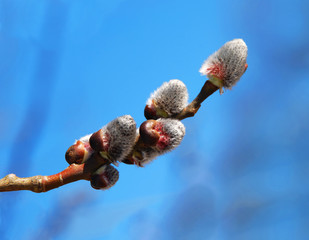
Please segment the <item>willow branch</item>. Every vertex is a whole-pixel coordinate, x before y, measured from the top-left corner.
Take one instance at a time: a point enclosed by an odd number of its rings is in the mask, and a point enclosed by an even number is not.
[[[207,80],[201,90],[197,97],[186,107],[180,113],[173,117],[178,119],[181,120],[182,120],[189,117],[193,117],[199,109],[203,101],[219,89],[219,88],[212,83],[208,80]]]
[[[14,174],[10,174],[1,179],[0,180],[0,192],[27,190],[32,191],[38,193],[45,192],[76,181],[83,180],[89,180],[92,173],[98,168],[104,164],[107,164],[107,162],[103,162],[92,156],[86,163],[80,164],[73,164],[69,165],[66,169],[56,174],[48,176],[43,176],[39,175],[30,177],[22,178],[18,177]]]
[[[31,177],[23,178],[18,177],[14,174],[10,174],[0,180],[0,192],[26,190],[32,191],[37,193],[44,192],[48,191],[73,182],[81,180],[90,180],[91,175],[101,166],[105,164],[111,164],[106,159],[102,161],[102,157],[97,157],[94,153],[85,163],[81,164],[72,164],[64,170],[56,174],[48,176],[42,176],[40,175]],[[172,117],[181,120],[189,117],[193,117],[199,109],[203,101],[208,97],[218,90],[219,88],[207,80],[202,88],[200,92],[194,100],[190,104],[186,106],[182,112]]]

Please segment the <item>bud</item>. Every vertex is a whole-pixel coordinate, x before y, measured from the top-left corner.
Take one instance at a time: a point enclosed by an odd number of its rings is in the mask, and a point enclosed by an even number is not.
[[[124,162],[128,164],[135,164],[142,167],[142,166],[156,158],[156,157],[174,149],[180,144],[185,134],[185,128],[183,124],[179,120],[175,119],[166,118],[162,118],[157,120],[149,120],[144,122],[139,129],[140,133],[140,139],[141,143],[137,144],[136,145],[133,150],[129,157],[126,158]]]
[[[76,141],[67,151],[65,155],[65,158],[68,163],[71,164],[75,163],[78,164],[84,163],[90,157],[93,152],[92,148],[91,148],[89,143],[89,139],[91,135],[88,135],[81,138],[81,139]]]
[[[235,85],[246,70],[248,66],[246,62],[247,56],[247,47],[245,43],[242,39],[235,39],[224,44],[219,50],[214,53],[205,61],[200,69],[200,73],[203,75],[206,75],[213,84],[220,88],[220,93],[224,93],[223,92],[222,88],[231,89]]]
[[[141,141],[147,145],[152,146],[156,144],[160,138],[160,133],[155,129],[157,124],[157,121],[155,120],[147,120],[142,123],[139,129]]]
[[[180,80],[174,79],[166,82],[153,93],[152,93],[150,97],[147,101],[146,106],[144,112],[146,119],[151,119],[166,118],[171,117],[179,113],[186,107],[188,99],[188,94],[187,89],[184,83]]]
[[[107,153],[110,142],[110,136],[108,131],[106,131],[106,128],[103,128],[99,130],[91,135],[90,140],[90,144],[92,148],[96,151],[103,151]]]
[[[119,177],[119,173],[117,169],[116,169],[112,166],[108,164],[109,165],[104,165],[99,168],[91,177],[91,186],[95,189],[100,189],[104,190],[108,189],[114,185],[118,181]]]
[[[120,161],[126,156],[130,153],[134,145],[136,138],[136,125],[134,119],[128,115],[124,115],[126,116],[119,117],[115,119],[109,123],[101,129],[95,133],[91,135],[90,140],[90,145],[94,150],[99,152],[102,157],[108,159],[112,162]]]

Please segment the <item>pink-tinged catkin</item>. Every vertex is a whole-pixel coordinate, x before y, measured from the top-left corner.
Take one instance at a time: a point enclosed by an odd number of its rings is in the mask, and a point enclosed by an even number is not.
[[[206,75],[213,84],[220,88],[220,93],[223,92],[222,88],[231,89],[239,80],[246,70],[248,65],[246,61],[247,59],[247,46],[245,42],[241,39],[235,39],[226,43],[217,51],[208,57],[208,58],[203,64],[200,69],[200,73],[203,75]]]
[[[147,101],[145,111],[145,115],[146,119],[151,119],[166,118],[171,117],[179,113],[187,106],[188,96],[188,92],[186,86],[182,81],[175,79],[168,81],[162,84],[156,91],[152,93],[150,97]]]
[[[165,118],[161,118],[156,120],[156,124],[154,124],[153,130],[159,134],[159,138],[157,139],[156,143],[152,144],[152,146],[144,146],[138,149],[134,149],[135,152],[138,152],[138,158],[134,159],[135,164],[139,166],[143,166],[153,160],[160,155],[162,155],[174,149],[179,146],[185,134],[185,127],[180,121],[176,119]],[[143,135],[142,131],[139,135]]]

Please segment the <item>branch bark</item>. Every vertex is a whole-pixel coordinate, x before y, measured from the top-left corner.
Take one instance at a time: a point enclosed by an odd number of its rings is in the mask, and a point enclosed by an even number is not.
[[[84,173],[84,164],[79,165],[73,164],[61,172],[53,175],[47,176],[42,176],[40,175],[31,177],[23,178],[18,177],[14,174],[10,174],[0,180],[0,192],[11,191],[25,190],[29,190],[38,193],[42,192],[46,192],[50,190],[75,181],[88,178],[87,174]]]
[[[212,83],[208,80],[207,80],[203,86],[200,92],[196,98],[186,107],[184,108],[182,112],[181,112],[175,116],[172,117],[182,120],[189,117],[193,117],[199,109],[201,105],[202,102],[211,95],[219,89],[219,88]]]
[[[48,176],[42,176],[40,175],[24,178],[17,177],[15,174],[10,174],[1,179],[0,180],[0,192],[27,190],[32,191],[37,193],[46,192],[64,185],[70,183],[80,180],[90,180],[91,174],[97,169],[101,166],[105,164],[110,164],[106,161],[101,161],[105,159],[92,156],[86,163],[80,164],[73,164],[69,165],[66,169],[56,174]]]

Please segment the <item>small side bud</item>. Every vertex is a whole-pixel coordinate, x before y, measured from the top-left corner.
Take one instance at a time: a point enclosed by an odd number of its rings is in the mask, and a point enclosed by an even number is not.
[[[155,130],[156,122],[158,121],[152,120],[148,120],[144,122],[141,125],[139,129],[140,135],[140,137],[143,143],[144,143],[151,146],[156,144],[158,141],[160,137],[160,134]]]
[[[174,79],[166,82],[153,93],[152,93],[150,97],[147,101],[146,106],[144,112],[146,119],[150,119],[167,118],[171,117],[181,112],[187,105],[188,98],[188,94],[187,89],[184,83],[180,80]]]
[[[90,146],[89,141],[89,139],[90,135],[86,135],[88,136],[83,137],[79,140],[78,140],[70,147],[69,148],[66,153],[65,156],[66,161],[70,164],[77,163],[75,164],[80,164],[84,162],[90,157],[93,152],[93,151]]]
[[[207,76],[212,83],[216,86],[220,88],[220,93],[224,93],[223,92],[222,88],[231,89],[239,80],[246,70],[248,66],[246,62],[247,56],[247,46],[242,39],[235,39],[226,43],[217,51],[210,56],[208,58],[203,64],[200,69],[200,73]]]
[[[102,157],[108,159],[112,162],[121,161],[124,157],[130,153],[132,149],[136,139],[136,125],[134,119],[128,115],[124,115],[126,116],[119,117],[115,119],[109,123],[90,137],[90,144],[92,148],[100,153]]]
[[[110,138],[109,134],[108,132],[103,130],[104,129],[101,129],[96,132],[92,134],[89,141],[92,148],[93,149],[96,151],[107,151],[109,146]]]
[[[110,165],[103,165],[93,174],[92,174],[90,182],[91,182],[91,186],[95,189],[100,189],[105,190],[110,188],[118,181],[119,177],[119,173],[117,169]]]

